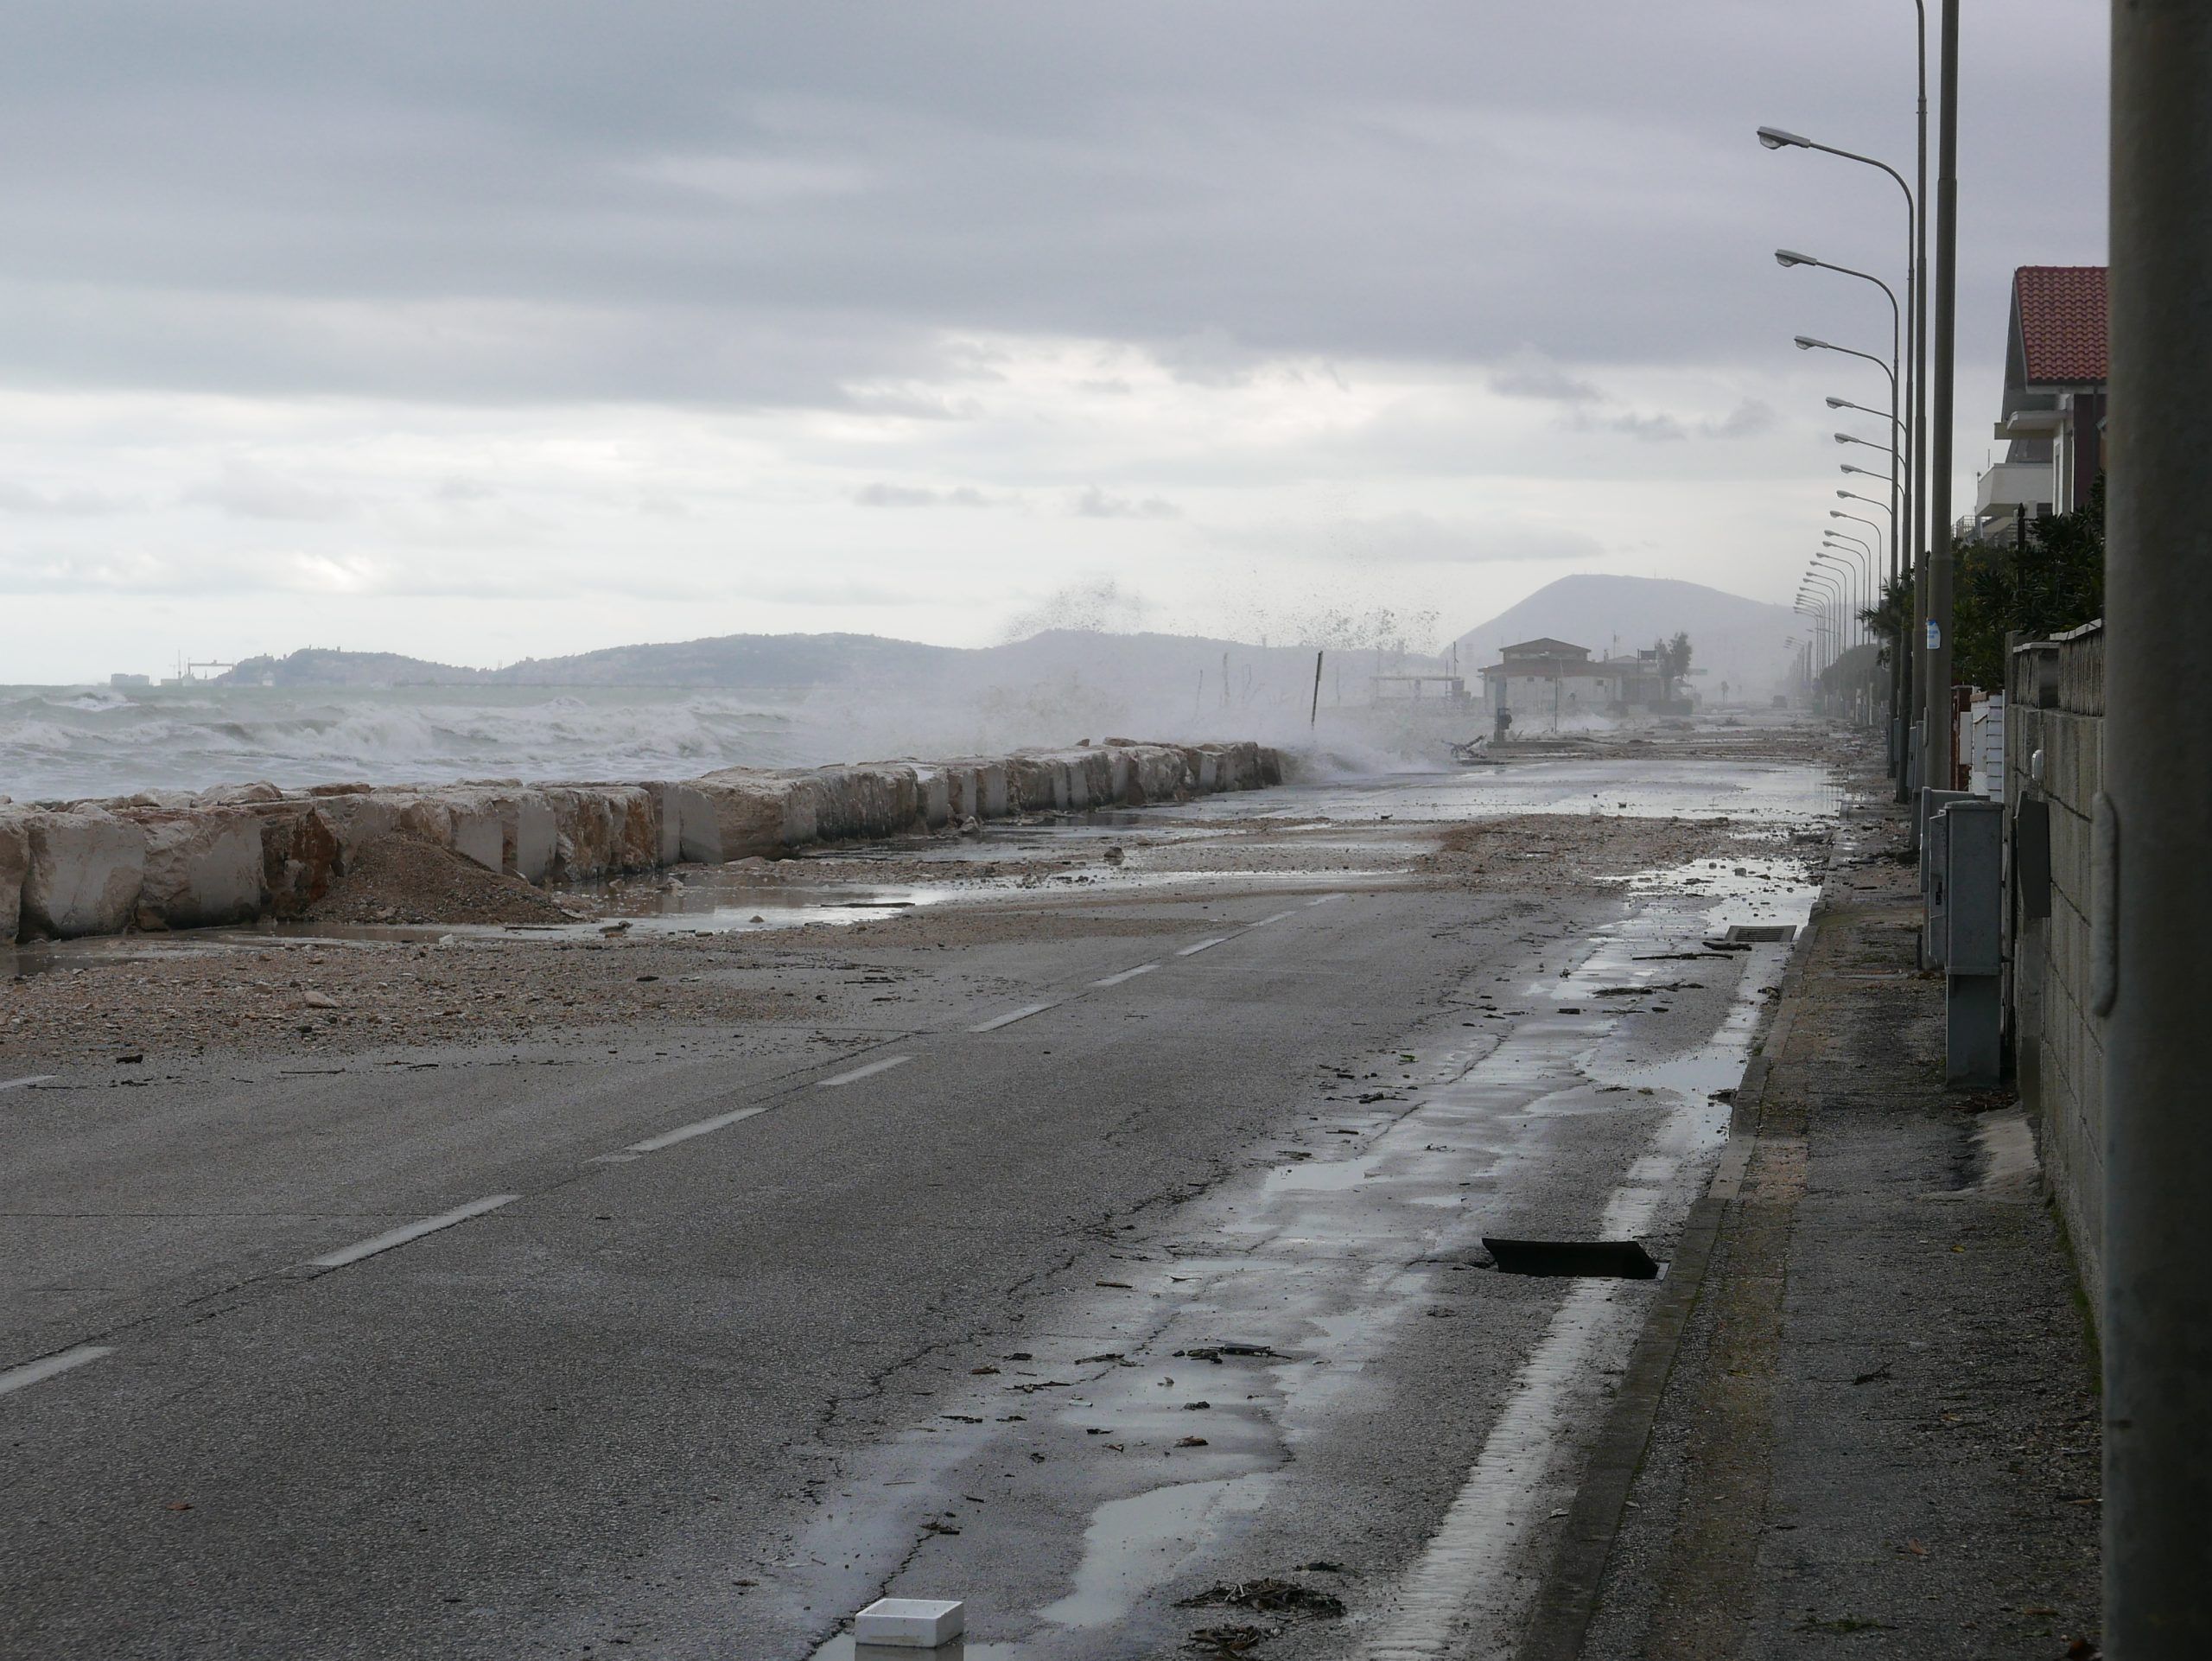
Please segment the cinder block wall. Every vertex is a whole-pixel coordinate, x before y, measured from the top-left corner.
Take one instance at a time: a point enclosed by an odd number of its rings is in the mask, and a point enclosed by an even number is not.
[[[2008,1015],[2020,1093],[2037,1127],[2046,1177],[2074,1243],[2087,1294],[2101,1326],[2105,1115],[2102,1022],[2089,1012],[2092,815],[2102,782],[2103,644],[2101,622],[2015,648],[2006,716],[2005,793],[2010,827],[2024,799],[2040,795],[2049,805],[2051,893],[2048,920],[2022,916],[2017,873],[2009,859],[2011,951]]]

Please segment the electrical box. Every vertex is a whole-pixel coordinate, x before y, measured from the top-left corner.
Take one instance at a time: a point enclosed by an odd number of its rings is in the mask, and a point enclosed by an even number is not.
[[[1945,965],[1953,975],[1997,975],[2001,968],[2001,839],[2004,810],[1997,802],[1978,799],[1952,802],[1940,816],[1945,825]]]
[[[1944,918],[1946,906],[1947,866],[1941,815],[1952,802],[1983,799],[1971,792],[1922,788],[1916,801],[1917,842],[1921,849],[1920,876],[1924,904],[1924,919],[1920,952],[1923,967],[1940,967],[1944,964],[1948,936]]]

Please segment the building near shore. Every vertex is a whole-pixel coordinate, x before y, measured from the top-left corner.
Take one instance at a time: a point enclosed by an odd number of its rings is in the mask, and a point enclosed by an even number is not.
[[[2042,515],[2069,512],[2082,505],[2104,463],[2107,362],[2106,267],[2024,266],[2014,272],[2002,407],[1993,436],[2008,442],[2003,459],[1981,474],[1969,535],[1984,541],[2024,536],[2027,525]]]
[[[1593,716],[1615,716],[1662,708],[1668,697],[1667,681],[1656,651],[1645,650],[1630,658],[1593,659],[1590,649],[1548,636],[1501,647],[1500,662],[1482,669],[1485,705],[1491,712],[1510,711],[1517,728],[1548,727]]]

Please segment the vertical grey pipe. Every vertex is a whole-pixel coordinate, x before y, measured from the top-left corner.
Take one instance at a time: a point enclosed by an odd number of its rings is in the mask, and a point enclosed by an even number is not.
[[[1929,493],[1927,629],[1922,659],[1926,679],[1923,783],[1946,790],[1952,785],[1953,723],[1950,710],[1953,568],[1950,505],[1953,461],[1954,362],[1956,276],[1957,111],[1959,0],[1943,0],[1941,13],[1939,150],[1936,233],[1936,287],[1933,365],[1932,454]]]
[[[2106,1002],[2106,1653],[2114,1661],[2165,1661],[2212,1655],[2212,1283],[2204,1258],[2207,1194],[2212,1192],[2212,1126],[2202,1034],[2212,932],[2212,731],[2196,697],[2212,637],[2212,9],[2199,0],[2115,0],[2113,34],[2109,449],[2104,799],[2100,804],[2099,874],[2117,903],[2090,926],[2110,980],[2093,979],[2092,999]]]
[[[1914,253],[1915,298],[1913,408],[1911,421],[1914,487],[1904,575],[1908,586],[1897,649],[1900,676],[1896,716],[1898,758],[1895,800],[1902,804],[1910,799],[1910,736],[1919,678],[1915,667],[1925,623],[1925,525],[1928,484],[1927,403],[1929,281],[1927,248],[1930,203],[1928,193],[1927,42],[1925,0],[1915,0],[1916,82],[1916,246]]]

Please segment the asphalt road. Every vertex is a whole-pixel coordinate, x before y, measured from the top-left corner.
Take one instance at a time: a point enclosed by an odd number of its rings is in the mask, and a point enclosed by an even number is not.
[[[1732,1081],[1781,947],[1681,962],[1719,914],[1711,899],[1473,893],[1319,878],[1179,888],[1146,904],[1170,928],[1142,939],[1054,932],[952,952],[860,946],[836,967],[894,970],[912,990],[889,1011],[849,987],[810,1030],[630,1028],[594,1056],[508,1045],[286,1064],[205,1057],[140,1090],[84,1067],[0,1091],[0,1654],[29,1657],[806,1657],[880,1591],[967,1599],[974,1658],[1154,1655],[1204,1625],[1259,1624],[1270,1657],[1478,1652],[1503,1639],[1647,1288],[1513,1279],[1477,1266],[1479,1235],[1636,1232],[1662,1251],[1724,1122],[1708,1092]],[[1311,1620],[1176,1604],[1212,1583],[1270,1573],[1327,1587],[1349,1613]]]

